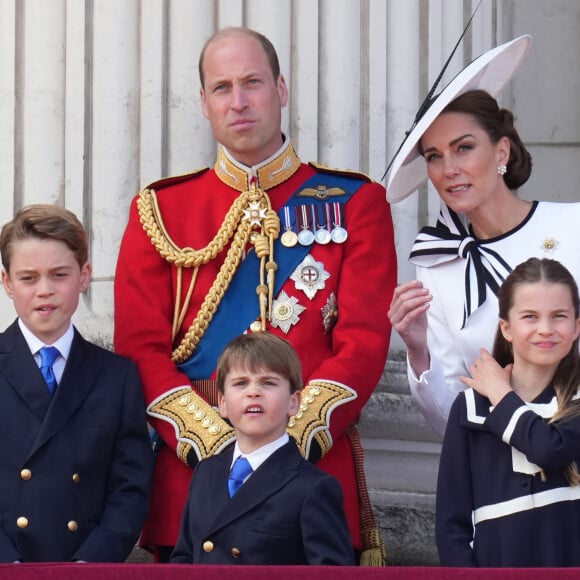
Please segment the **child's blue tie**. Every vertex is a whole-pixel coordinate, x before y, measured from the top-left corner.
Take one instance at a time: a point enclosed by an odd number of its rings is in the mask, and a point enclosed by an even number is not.
[[[56,347],[43,347],[39,350],[41,358],[41,364],[40,369],[48,388],[49,392],[53,394],[56,388],[57,384],[53,369],[53,365],[60,353]]]
[[[234,463],[228,479],[228,488],[230,497],[233,497],[242,485],[247,476],[253,471],[251,466],[246,458],[240,456]]]

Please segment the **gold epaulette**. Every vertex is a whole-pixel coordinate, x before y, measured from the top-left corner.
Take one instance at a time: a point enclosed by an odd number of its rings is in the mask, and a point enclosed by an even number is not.
[[[161,189],[185,182],[193,177],[198,176],[204,173],[209,170],[209,167],[205,167],[203,168],[197,169],[187,173],[174,176],[165,177],[155,181],[149,184],[143,188],[143,190],[152,189],[157,191]]]
[[[315,169],[320,172],[341,175],[346,177],[361,178],[368,182],[372,182],[374,181],[371,177],[364,173],[359,171],[354,170],[333,168],[323,164],[311,161],[309,165]]]
[[[143,189],[136,200],[140,221],[152,244],[162,257],[177,268],[177,278],[172,329],[172,341],[176,338],[189,308],[197,277],[197,269],[213,260],[229,245],[225,258],[193,321],[178,347],[172,352],[172,361],[179,365],[189,358],[206,331],[244,255],[245,249],[252,234],[256,237],[253,242],[257,256],[261,259],[260,270],[260,279],[256,288],[262,325],[265,329],[267,313],[271,310],[274,286],[274,270],[273,251],[274,241],[279,235],[280,221],[266,193],[252,184],[250,190],[241,192],[231,205],[213,239],[203,248],[179,247],[173,240],[164,224],[154,187]],[[194,268],[184,300],[182,299],[181,274],[183,268]]]
[[[178,453],[183,461],[187,462],[185,450],[193,448],[199,460],[206,458],[218,453],[234,439],[234,432],[232,428],[211,406],[189,387],[184,387],[166,393],[151,403],[147,410],[148,414],[167,421],[173,425],[179,444]]]
[[[311,381],[303,388],[300,410],[289,419],[287,431],[296,441],[300,450],[305,457],[309,456],[311,444],[313,439],[318,443],[323,455],[332,447],[332,439],[329,429],[330,418],[332,413],[337,407],[357,398],[357,393],[351,388],[341,384],[324,381]]]

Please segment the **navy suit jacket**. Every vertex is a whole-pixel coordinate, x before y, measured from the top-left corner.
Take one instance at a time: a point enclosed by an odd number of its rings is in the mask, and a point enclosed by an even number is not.
[[[193,475],[188,499],[183,515],[179,537],[171,559],[174,563],[276,565],[355,565],[353,549],[344,514],[341,488],[336,479],[304,460],[292,438],[288,443],[273,453],[248,479],[233,498],[229,497],[227,484],[233,453],[233,445],[222,453],[199,462]]]
[[[140,380],[134,363],[84,340],[76,330],[71,349],[59,386],[52,397],[18,325],[14,322],[0,337],[0,561],[65,561],[76,560],[121,562],[128,556],[137,539],[146,515],[153,460]]]

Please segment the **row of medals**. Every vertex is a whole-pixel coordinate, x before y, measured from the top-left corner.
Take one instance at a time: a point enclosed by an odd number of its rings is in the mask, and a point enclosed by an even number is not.
[[[293,247],[299,244],[303,246],[307,246],[311,245],[315,242],[322,245],[328,244],[331,242],[342,244],[348,239],[348,233],[345,228],[341,226],[341,209],[336,202],[333,205],[334,212],[332,213],[330,209],[330,204],[325,204],[324,210],[321,214],[326,216],[325,223],[321,225],[316,223],[316,213],[320,214],[321,206],[311,205],[298,205],[293,208],[297,219],[295,223],[301,222],[298,233],[294,230],[295,225],[291,223],[289,216],[291,208],[283,207],[285,232],[281,235],[281,243],[286,247]],[[330,218],[334,215],[334,221]],[[312,215],[312,221],[309,220]]]

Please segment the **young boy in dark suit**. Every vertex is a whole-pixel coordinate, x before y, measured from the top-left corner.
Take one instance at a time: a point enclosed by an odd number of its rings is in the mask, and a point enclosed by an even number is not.
[[[300,359],[287,341],[266,332],[241,335],[230,342],[219,359],[217,368],[218,400],[220,414],[231,422],[236,432],[236,443],[221,453],[201,462],[194,472],[177,544],[170,560],[174,563],[277,565],[355,565],[354,554],[344,514],[341,488],[336,480],[308,462],[301,455],[295,442],[286,432],[289,417],[300,411],[302,381]],[[245,471],[238,468],[243,464],[247,465]]]
[[[2,281],[19,317],[0,337],[0,520],[0,562],[62,561],[123,562],[138,538],[146,513],[153,460],[139,376],[132,362],[84,340],[70,321],[78,305],[80,295],[88,286],[91,274],[86,232],[74,214],[61,207],[50,205],[32,205],[22,209],[1,229],[0,250],[3,266]]]

